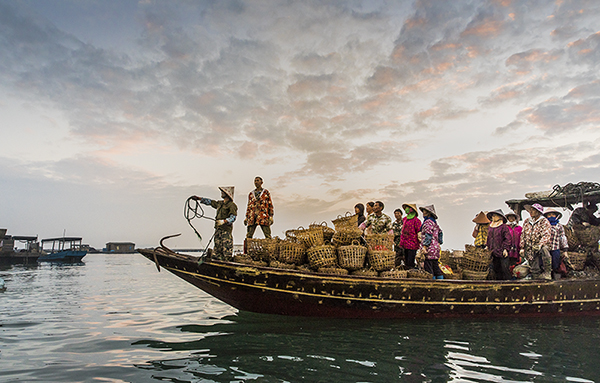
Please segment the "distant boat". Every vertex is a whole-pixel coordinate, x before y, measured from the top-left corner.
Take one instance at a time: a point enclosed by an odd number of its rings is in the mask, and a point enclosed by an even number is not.
[[[60,237],[58,238],[54,238],[42,239],[42,255],[38,258],[38,262],[46,261],[47,262],[81,262],[82,258],[87,254],[87,250],[82,250],[82,237]]]
[[[0,280],[0,291],[4,291],[6,290],[6,286],[5,282],[1,277]]]

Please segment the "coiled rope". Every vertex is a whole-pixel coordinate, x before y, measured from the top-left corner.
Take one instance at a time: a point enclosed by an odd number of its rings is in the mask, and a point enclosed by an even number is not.
[[[193,196],[187,199],[184,206],[184,216],[190,226],[198,237],[200,241],[202,241],[202,237],[195,227],[192,223],[192,220],[196,218],[203,218],[211,220],[216,220],[214,218],[206,217],[203,209],[199,201]]]

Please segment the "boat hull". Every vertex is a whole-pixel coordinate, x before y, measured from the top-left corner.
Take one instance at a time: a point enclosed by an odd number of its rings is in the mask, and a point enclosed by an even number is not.
[[[600,315],[600,280],[526,281],[486,281],[395,279],[374,277],[338,276],[264,267],[258,267],[230,262],[208,261],[199,265],[195,257],[177,255],[159,248],[155,250],[138,250],[145,256],[167,270],[218,299],[240,310],[260,313],[299,316],[350,318],[416,318],[423,317],[512,316]]]
[[[81,262],[87,253],[87,251],[67,250],[43,255],[37,258],[38,262],[73,262],[71,263]]]

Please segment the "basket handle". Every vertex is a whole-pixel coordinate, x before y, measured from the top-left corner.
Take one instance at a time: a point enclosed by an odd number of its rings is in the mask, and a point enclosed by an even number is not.
[[[352,239],[352,245],[356,246],[360,246],[360,242],[358,240],[354,239],[353,241]]]

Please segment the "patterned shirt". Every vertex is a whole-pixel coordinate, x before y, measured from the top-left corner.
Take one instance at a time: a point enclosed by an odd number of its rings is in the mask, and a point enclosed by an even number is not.
[[[423,236],[422,248],[426,246],[427,247],[427,251],[425,255],[427,259],[440,259],[440,247],[442,236],[442,232],[436,221],[432,219],[425,219],[421,228],[422,238]]]
[[[478,224],[476,230],[477,228],[477,234],[475,238],[474,245],[479,247],[483,247],[486,246],[487,242],[487,238],[488,234],[489,224]]]
[[[396,246],[400,246],[401,231],[402,231],[403,224],[402,220],[399,221],[397,220],[392,223],[392,228],[394,235],[394,245]]]
[[[274,213],[273,205],[269,191],[266,188],[259,191],[255,189],[249,193],[246,214],[247,225],[257,225],[270,226],[270,218],[273,217]]]
[[[420,244],[419,243],[418,234],[421,229],[421,221],[416,216],[411,219],[409,219],[406,217],[403,218],[403,225],[401,234],[400,245],[402,248],[410,250],[415,250],[419,249]]]
[[[521,247],[528,254],[539,250],[542,246],[550,244],[551,232],[551,224],[545,217],[541,216],[535,221],[530,218],[526,219],[523,225],[523,229],[520,242]]]
[[[568,244],[566,236],[564,230],[563,226],[559,223],[551,227],[550,250],[561,250],[566,251],[568,248]]]
[[[372,234],[384,234],[388,232],[392,229],[392,221],[390,217],[382,212],[381,216],[377,217],[374,213],[368,216],[365,222],[365,227],[372,227]]]

